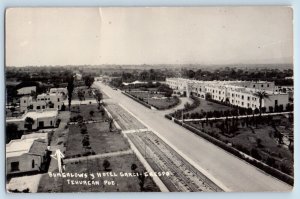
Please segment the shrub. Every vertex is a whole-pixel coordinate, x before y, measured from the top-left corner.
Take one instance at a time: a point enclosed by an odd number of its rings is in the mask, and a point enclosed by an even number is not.
[[[84,151],[83,156],[87,156],[91,155],[91,152],[89,151],[86,152],[85,153]]]
[[[170,120],[173,118],[168,114],[166,114],[165,117]]]
[[[107,171],[110,166],[110,162],[109,161],[105,159],[103,162],[103,166],[105,171]]]

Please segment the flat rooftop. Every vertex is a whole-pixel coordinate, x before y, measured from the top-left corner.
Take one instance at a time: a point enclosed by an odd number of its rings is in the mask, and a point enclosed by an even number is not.
[[[6,157],[14,157],[19,156],[25,153],[28,153],[33,143],[36,138],[29,138],[31,139],[20,140],[22,139],[14,140],[10,141],[6,146]]]
[[[6,157],[14,157],[19,156],[26,153],[29,153],[31,148],[34,143],[35,140],[41,139],[46,140],[48,136],[48,134],[46,133],[34,133],[30,134],[24,135],[20,138],[22,139],[11,140],[7,145],[6,143]]]
[[[5,121],[9,122],[18,121],[22,121],[26,119],[26,117],[30,117],[35,120],[39,118],[45,118],[56,117],[58,115],[58,111],[56,110],[46,110],[42,111],[30,111],[24,114],[20,117],[14,117],[16,118],[10,117],[12,118],[7,118],[7,120]]]

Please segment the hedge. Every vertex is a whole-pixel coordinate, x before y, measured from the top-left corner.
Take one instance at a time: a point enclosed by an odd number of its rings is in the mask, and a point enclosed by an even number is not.
[[[194,133],[209,141],[214,144],[228,152],[229,152],[234,155],[255,166],[267,173],[293,186],[294,182],[294,178],[282,172],[263,163],[254,159],[251,159],[243,154],[238,150],[213,137],[193,127],[174,118],[175,123],[180,125]],[[169,115],[165,115],[166,118],[171,119],[173,118]]]
[[[166,118],[170,120],[172,120],[172,117],[170,115],[166,114],[165,117]]]

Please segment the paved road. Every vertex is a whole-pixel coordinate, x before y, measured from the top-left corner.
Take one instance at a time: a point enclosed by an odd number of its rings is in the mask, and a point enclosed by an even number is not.
[[[179,104],[175,107],[171,108],[173,109],[162,110],[158,112],[160,113],[164,116],[165,114],[169,114],[175,112],[176,110],[183,109],[185,104],[187,103],[191,103],[190,104],[194,101],[190,98],[184,97],[181,97],[180,100],[180,104]]]
[[[151,110],[138,103],[124,95],[119,91],[114,90],[107,86],[97,81],[95,84],[97,86],[111,98],[109,101],[118,103],[127,109],[153,130],[160,134],[160,136],[166,140],[186,157],[194,162],[199,167],[209,175],[215,179],[226,188],[227,191],[291,191],[292,187],[263,172],[255,167],[228,153],[216,146],[167,119],[163,118],[163,115],[158,112],[160,111]]]

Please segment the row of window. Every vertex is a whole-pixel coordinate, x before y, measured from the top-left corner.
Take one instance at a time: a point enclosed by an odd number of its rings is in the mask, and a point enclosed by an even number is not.
[[[42,99],[38,98],[37,101],[41,101],[39,100],[43,101],[47,100],[50,101],[50,98],[40,98]],[[60,102],[60,98],[57,98],[57,101]]]
[[[43,106],[36,106],[36,108],[37,110],[44,109],[46,108],[44,104]],[[50,106],[48,107],[50,108],[54,108],[54,105]],[[60,109],[60,105],[58,105],[57,108]]]
[[[264,84],[261,84],[262,89],[264,86]],[[254,88],[257,86],[254,84],[253,87]],[[267,88],[268,87],[271,85],[267,84]]]
[[[244,95],[241,95],[232,93],[232,97],[242,98],[241,99],[243,100],[244,99]],[[256,101],[258,99],[256,97],[252,97],[252,101]],[[251,99],[250,95],[249,97],[248,95],[247,100],[250,101]]]
[[[237,106],[238,105],[244,106],[244,102],[242,100],[241,102],[237,100],[235,101]],[[250,105],[250,103],[247,103],[247,107],[250,108],[252,106],[253,109],[255,107],[256,109],[256,105],[254,104]],[[234,104],[234,100],[232,100],[232,104]]]

